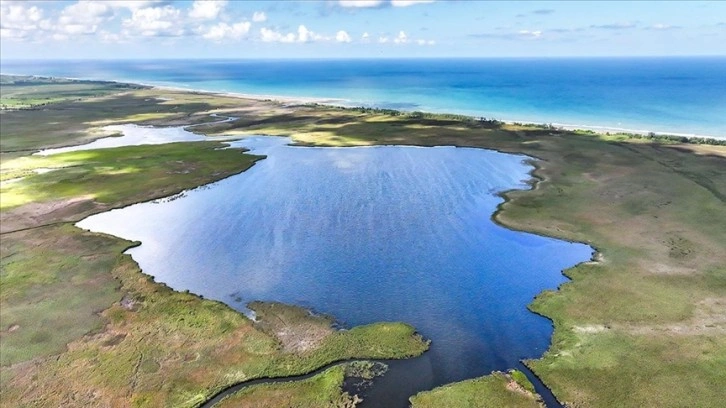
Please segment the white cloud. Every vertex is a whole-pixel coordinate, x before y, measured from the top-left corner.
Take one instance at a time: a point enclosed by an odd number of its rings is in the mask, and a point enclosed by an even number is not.
[[[435,1],[433,0],[391,0],[391,5],[395,7],[406,7],[419,4],[433,3]]]
[[[251,26],[251,22],[240,22],[232,25],[222,22],[208,28],[201,36],[206,39],[219,42],[226,39],[237,40],[241,39],[248,34]]]
[[[298,26],[298,36],[297,40],[300,42],[306,42],[309,40],[312,33],[303,25]]]
[[[288,43],[295,42],[296,38],[295,34],[291,33],[283,34],[274,30],[262,27],[260,30],[260,37],[263,42],[279,42]]]
[[[383,5],[383,0],[339,0],[338,3],[341,7],[363,8],[376,7]]]
[[[368,32],[364,32],[361,37],[361,41],[365,43],[371,42],[370,41],[370,36]]]
[[[123,39],[119,34],[110,32],[105,30],[101,30],[99,33],[99,37],[102,42],[107,43],[116,43],[121,42],[124,40]]]
[[[35,6],[28,7],[24,4],[11,2],[2,2],[0,5],[0,33],[3,38],[22,39],[35,35],[38,31],[43,29],[42,26],[49,26],[49,21],[43,19],[43,10]]]
[[[400,31],[398,35],[393,41],[397,44],[403,44],[408,42],[408,38],[405,32],[404,31]]]
[[[66,7],[62,10],[57,22],[55,29],[57,32],[70,35],[87,34],[93,34],[103,22],[113,18],[113,9],[108,5],[98,1],[80,1]]]
[[[131,18],[123,20],[122,24],[124,28],[128,30],[125,34],[130,35],[137,33],[143,36],[181,36],[184,32],[183,23],[180,10],[169,5],[161,7],[150,7],[133,10]]]
[[[681,26],[671,25],[659,23],[658,23],[648,27],[647,28],[647,29],[652,30],[674,30],[682,28]]]
[[[216,19],[227,3],[227,0],[197,0],[192,4],[192,8],[189,12],[189,17],[202,20],[211,20]]]
[[[142,8],[146,8],[155,4],[161,3],[164,0],[102,0],[103,3],[110,7],[115,8],[126,8],[132,11],[138,9]],[[97,0],[97,1],[101,2],[101,0]]]
[[[336,33],[336,37],[335,38],[337,42],[342,42],[347,43],[351,42],[351,38],[347,32],[342,30],[341,30]]]
[[[53,33],[51,36],[52,39],[56,41],[64,41],[68,39],[69,37],[68,35],[61,33]]]
[[[380,35],[376,41],[380,44],[385,44],[390,43],[398,45],[411,44],[416,44],[422,46],[426,45],[431,46],[437,43],[433,40],[429,40],[421,38],[412,38],[407,35],[405,31],[400,30],[397,35],[391,37],[387,35]],[[364,36],[362,42],[367,42],[367,37]]]
[[[389,5],[395,7],[406,7],[418,4],[433,3],[435,0],[362,0],[339,0],[338,5],[342,7],[353,8],[367,8],[387,6]]]
[[[318,41],[329,41],[331,38],[316,33],[309,29],[303,25],[298,25],[297,34],[293,32],[287,33],[287,34],[276,31],[272,29],[264,28],[260,29],[260,39],[264,42],[277,42],[288,43],[297,42],[304,43]]]
[[[542,35],[542,31],[538,30],[533,31],[527,30],[520,30],[518,33],[521,37],[531,39],[536,39],[541,37]]]
[[[254,12],[252,18],[253,22],[265,22],[267,19],[267,15],[263,12]]]

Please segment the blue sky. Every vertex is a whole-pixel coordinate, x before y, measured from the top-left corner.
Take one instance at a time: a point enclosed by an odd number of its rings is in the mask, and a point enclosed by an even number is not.
[[[726,2],[624,2],[538,2],[365,0],[361,1],[176,1],[154,0],[0,1],[1,53],[2,59],[67,58],[261,58],[434,57],[641,56],[726,55]]]

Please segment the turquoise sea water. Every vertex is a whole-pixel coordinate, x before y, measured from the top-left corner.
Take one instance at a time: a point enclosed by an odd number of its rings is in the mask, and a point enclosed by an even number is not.
[[[726,137],[726,57],[697,58],[494,59],[322,60],[162,60],[130,61],[2,61],[1,72],[101,79],[111,79],[225,92],[339,99],[341,104],[384,107],[397,109],[460,113],[504,120],[608,128]]]
[[[365,398],[369,407],[406,407],[409,395],[443,384],[520,366],[520,359],[538,357],[547,349],[552,329],[549,321],[528,311],[526,305],[543,289],[553,289],[566,280],[560,271],[591,258],[591,247],[509,230],[493,223],[490,217],[502,199],[497,193],[512,188],[527,188],[530,166],[523,163],[525,157],[478,149],[435,147],[316,148],[287,146],[288,138],[256,137],[238,143],[268,157],[243,173],[189,192],[179,199],[143,203],[89,217],[77,225],[81,227],[143,242],[141,246],[128,250],[144,271],[177,290],[188,290],[245,311],[245,303],[255,300],[282,301],[336,316],[345,327],[381,321],[404,321],[413,325],[432,342],[431,350],[418,359],[395,363]],[[129,125],[123,129],[134,132],[150,130]]]

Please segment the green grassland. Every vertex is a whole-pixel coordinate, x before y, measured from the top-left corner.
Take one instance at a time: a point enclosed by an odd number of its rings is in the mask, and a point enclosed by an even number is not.
[[[2,88],[2,94],[0,98],[0,109],[24,109],[41,108],[46,105],[66,101],[78,101],[86,98],[114,94],[125,90],[145,88],[141,86],[111,82],[95,81],[82,81],[63,79],[3,75],[0,81]]]
[[[343,386],[346,376],[346,368],[343,364],[331,368],[309,379],[294,382],[267,384],[252,386],[222,400],[216,406],[220,408],[238,408],[242,407],[269,408],[287,407],[292,408],[343,408],[354,407],[358,399],[342,391]]]
[[[30,156],[7,161],[3,166],[6,174],[12,177],[23,177],[22,183],[13,183],[0,188],[0,209],[7,210],[32,202],[39,203],[76,197],[91,197],[101,205],[122,205],[141,201],[151,194],[161,197],[208,182],[211,177],[222,178],[250,167],[260,156],[242,155],[239,150],[229,149],[219,150],[225,145],[218,142],[200,142],[196,143],[173,143],[156,146],[135,146],[63,153],[49,156]],[[38,175],[31,171],[40,168],[54,170]]]
[[[410,398],[412,408],[459,408],[463,407],[482,408],[527,407],[538,408],[543,406],[534,393],[534,388],[522,372],[514,370],[509,373],[493,373],[487,376],[443,386],[430,391],[422,392]]]
[[[362,400],[358,395],[351,395],[344,389],[346,381],[351,379],[365,381],[363,387],[371,385],[371,380],[385,373],[387,366],[381,363],[375,363],[368,361],[354,361],[333,366],[307,379],[295,381],[263,384],[249,386],[238,392],[224,398],[215,406],[222,408],[242,407],[271,408],[283,407],[296,408],[353,408]]]
[[[532,191],[509,191],[494,220],[510,228],[589,243],[599,250],[598,262],[584,263],[566,271],[572,281],[538,296],[530,308],[554,321],[553,344],[542,359],[526,362],[560,400],[570,406],[665,407],[718,407],[726,397],[726,219],[726,147],[618,135],[604,135],[473,120],[449,115],[419,115],[313,106],[291,106],[204,94],[145,89],[48,105],[41,110],[2,111],[2,180],[26,170],[24,156],[40,148],[81,143],[98,137],[97,128],[106,124],[135,122],[175,125],[209,122],[208,113],[217,112],[240,118],[236,121],[198,126],[195,131],[208,134],[255,134],[290,135],[297,144],[339,146],[403,144],[424,146],[447,145],[487,148],[532,156],[537,169],[532,176],[539,181]],[[62,341],[30,351],[15,350],[15,361],[26,361],[2,369],[3,393],[31,405],[56,405],[72,395],[89,398],[95,388],[100,402],[135,400],[140,405],[196,404],[218,386],[272,371],[258,367],[273,360],[257,357],[272,349],[289,357],[277,361],[277,374],[300,372],[329,358],[308,357],[297,360],[294,340],[289,346],[264,324],[255,326],[233,312],[202,341],[198,321],[184,313],[222,313],[224,306],[167,290],[147,281],[124,255],[113,262],[102,257],[117,254],[119,242],[96,241],[92,246],[74,249],[87,238],[75,237],[68,225],[50,234],[39,228],[2,235],[3,274],[10,269],[5,258],[29,263],[25,271],[45,267],[41,274],[13,271],[12,295],[33,299],[33,285],[41,285],[52,293],[60,280],[63,257],[77,256],[79,267],[97,270],[99,286],[116,285],[120,292],[103,290],[87,303],[96,305],[124,297],[123,293],[143,293],[132,304],[145,306],[136,311],[125,309],[119,302],[82,326],[92,334],[70,342],[67,351],[48,359],[43,353],[57,353]],[[71,166],[4,186],[1,193],[30,197],[31,202],[15,197],[0,214],[36,214],[32,228],[97,210],[95,206],[37,213],[37,203],[55,196],[42,194],[62,180],[62,171],[77,171]],[[425,394],[428,405],[443,401],[461,401],[467,394],[492,395],[506,391],[507,381],[496,375]],[[123,168],[108,157],[86,168],[86,177],[100,183],[103,167]],[[318,346],[335,354],[350,345],[330,333]],[[23,330],[6,321],[2,307],[2,347]],[[239,358],[238,372],[219,372],[215,361],[234,361]],[[27,251],[46,251],[54,242],[71,246],[38,255]],[[361,343],[370,346],[376,335],[363,330]],[[111,381],[106,366],[127,374]],[[214,169],[199,166],[199,172],[215,180]],[[123,199],[106,186],[109,202]],[[413,329],[404,325],[396,327],[402,337]],[[179,173],[168,181],[178,183],[189,176]],[[98,203],[95,190],[89,188],[90,202]],[[148,294],[130,284],[150,285]],[[96,251],[101,254],[97,260],[83,257]],[[67,312],[69,325],[80,319]],[[159,373],[174,374],[161,383]],[[156,186],[156,193],[175,190]],[[111,185],[122,172],[106,179]]]

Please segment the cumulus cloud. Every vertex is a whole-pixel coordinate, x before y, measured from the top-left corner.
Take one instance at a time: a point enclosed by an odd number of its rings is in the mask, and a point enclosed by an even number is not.
[[[189,17],[202,20],[211,20],[216,19],[227,4],[227,0],[196,0],[192,5],[192,7],[189,12]]]
[[[126,41],[138,37],[176,37],[194,33],[203,38],[217,41],[226,38],[240,38],[246,34],[248,23],[224,24],[218,22],[229,0],[198,0],[193,3],[187,3],[187,8],[177,8],[167,0],[81,0],[52,9],[22,1],[12,1],[0,0],[2,39],[33,40],[67,40],[74,37],[94,35],[97,40],[105,43]],[[116,19],[120,22],[118,26],[112,21]],[[46,18],[44,12],[52,14]]]
[[[264,27],[253,33],[253,25],[267,21],[267,14],[262,11],[253,12],[248,21],[232,22],[225,12],[229,0],[199,0],[182,5],[166,0],[79,0],[52,8],[48,8],[31,2],[0,0],[1,21],[0,26],[3,39],[30,40],[67,40],[83,36],[94,36],[95,40],[104,43],[128,42],[140,37],[175,37],[190,36],[214,42],[237,41],[253,36],[258,42],[305,43],[322,41],[344,43],[352,42],[433,45],[433,40],[410,38],[403,29],[396,34],[381,33],[377,34],[366,32],[353,35],[347,30],[330,31],[327,35],[318,34],[302,24],[295,30],[284,30],[273,27]],[[365,0],[341,1],[341,5],[353,7],[372,7],[380,5],[388,7],[404,7],[428,1]]]
[[[349,34],[345,31],[341,30],[336,33],[335,39],[338,42],[348,43],[351,42],[351,38]]]
[[[50,28],[50,20],[44,19],[43,10],[35,6],[28,6],[22,3],[8,2],[2,2],[0,5],[0,33],[3,38],[14,39],[23,39],[34,35],[37,31]]]
[[[321,35],[309,29],[304,25],[299,25],[296,34],[295,32],[283,33],[270,28],[264,28],[260,29],[260,35],[259,39],[265,42],[270,42],[293,43],[293,42],[304,43],[318,41],[330,41],[332,37]]]
[[[521,37],[533,39],[540,38],[542,35],[542,31],[538,30],[531,31],[529,30],[520,30],[518,33]]]
[[[433,3],[435,1],[433,0],[391,0],[391,5],[395,7],[406,7],[419,4]]]
[[[126,30],[127,35],[139,34],[143,36],[180,36],[184,33],[184,29],[181,23],[181,11],[173,6],[168,5],[161,7],[150,7],[133,10],[131,17],[123,20],[122,25]]]
[[[406,7],[419,4],[432,3],[436,0],[386,0],[388,1],[380,0],[339,0],[338,5],[342,7],[351,8],[377,8],[390,6],[397,7]]]
[[[107,43],[116,43],[123,42],[124,40],[122,36],[116,33],[113,33],[105,30],[101,30],[99,33],[99,37],[102,42]]]
[[[297,40],[300,42],[307,42],[311,39],[311,35],[314,34],[309,30],[308,30],[306,26],[302,25],[301,24],[298,28],[298,35]]]
[[[264,42],[279,42],[288,43],[295,42],[296,38],[295,34],[291,33],[283,34],[277,31],[263,27],[260,30],[260,39]]]
[[[56,31],[61,34],[67,35],[86,34],[92,34],[96,32],[100,24],[112,18],[114,14],[111,6],[97,1],[80,1],[66,7],[62,10],[57,22]]]
[[[161,3],[165,0],[96,0],[97,2],[101,2],[106,5],[113,8],[125,8],[131,10],[146,8],[155,4]]]
[[[383,0],[339,0],[338,3],[341,7],[359,8],[363,8],[378,7],[384,4]]]
[[[222,22],[208,28],[201,36],[206,39],[218,42],[227,39],[238,40],[246,36],[249,31],[251,26],[251,22],[240,22],[232,25]]]
[[[394,36],[390,36],[386,34],[383,34],[378,37],[377,42],[380,44],[385,44],[390,43],[398,45],[408,44],[429,45],[435,45],[436,42],[434,40],[411,38],[405,31],[401,30],[398,34]],[[368,39],[368,37],[364,37],[364,39]]]

